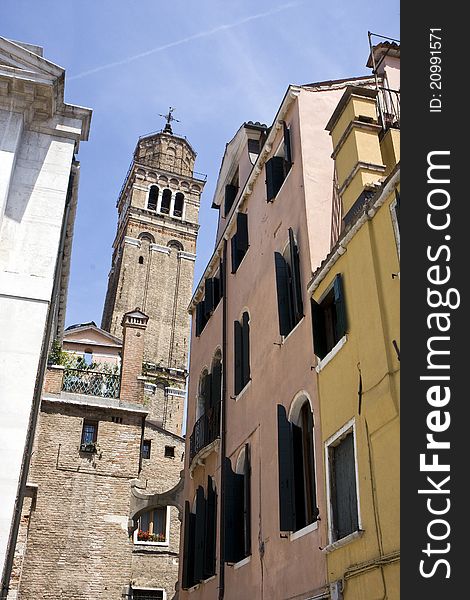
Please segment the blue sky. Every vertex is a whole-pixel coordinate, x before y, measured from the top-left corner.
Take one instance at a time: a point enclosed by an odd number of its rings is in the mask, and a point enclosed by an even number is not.
[[[81,174],[66,322],[70,324],[92,320],[100,324],[117,220],[116,201],[139,136],[162,128],[164,123],[158,114],[167,112],[169,105],[176,107],[175,116],[182,122],[174,124],[175,133],[186,136],[198,154],[195,169],[208,177],[202,200],[195,277],[196,284],[213,249],[217,214],[210,206],[224,147],[242,122],[249,120],[271,123],[289,83],[299,84],[365,74],[368,51],[367,30],[399,39],[399,4],[397,0],[320,1],[244,0],[73,0],[2,0],[0,36],[44,46],[44,56],[66,69],[66,101],[93,109],[90,139],[80,147]]]

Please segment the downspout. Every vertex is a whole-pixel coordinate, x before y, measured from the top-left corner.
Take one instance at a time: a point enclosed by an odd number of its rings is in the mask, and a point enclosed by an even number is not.
[[[225,581],[225,555],[224,551],[225,539],[224,529],[225,515],[225,480],[224,461],[226,454],[226,421],[227,387],[226,379],[227,367],[227,269],[227,241],[225,238],[223,243],[222,274],[222,287],[223,291],[222,298],[223,305],[222,320],[222,355],[223,365],[222,388],[221,425],[220,462],[221,466],[220,477],[220,524],[221,522],[219,541],[220,541],[219,554],[219,600],[224,599]]]
[[[72,163],[63,217],[58,252],[56,261],[51,299],[48,309],[46,322],[33,396],[32,405],[29,421],[16,500],[5,560],[5,564],[2,577],[1,600],[7,600],[11,575],[24,498],[31,460],[34,440],[41,402],[41,395],[47,363],[53,325],[56,313],[58,297],[61,279],[61,269],[66,238],[68,220],[71,209],[75,175],[75,166],[74,161]]]

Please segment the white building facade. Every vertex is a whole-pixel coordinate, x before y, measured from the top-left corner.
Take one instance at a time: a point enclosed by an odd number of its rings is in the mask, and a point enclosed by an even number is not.
[[[72,237],[77,198],[79,164],[75,158],[80,141],[88,138],[92,110],[64,103],[65,70],[42,57],[42,48],[0,38],[0,332],[0,524],[0,566],[3,570],[3,585],[8,586],[9,551],[15,544],[15,516],[21,509],[21,496],[26,484],[25,475],[29,461],[46,357],[50,339],[61,336],[63,329]],[[0,597],[5,597],[5,587]]]

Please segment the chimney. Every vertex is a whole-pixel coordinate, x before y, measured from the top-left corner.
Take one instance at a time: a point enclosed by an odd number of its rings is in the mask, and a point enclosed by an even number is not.
[[[380,140],[382,127],[378,119],[376,99],[379,90],[354,86],[348,86],[345,91],[326,127],[332,137],[333,149],[332,157],[335,161],[339,193],[341,199],[343,220],[346,225],[352,220],[377,182],[385,175],[386,167],[383,163]]]
[[[123,328],[123,346],[121,368],[121,376],[120,399],[128,402],[137,403],[143,403],[143,382],[139,379],[142,373],[142,367],[144,348],[144,337],[149,317],[138,308],[125,314],[124,314],[121,324]]]

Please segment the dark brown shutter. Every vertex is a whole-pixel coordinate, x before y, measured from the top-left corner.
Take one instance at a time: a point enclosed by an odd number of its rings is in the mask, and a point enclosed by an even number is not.
[[[292,227],[288,229],[289,236],[289,248],[291,264],[292,289],[293,299],[293,304],[295,323],[298,323],[303,316],[303,308],[302,293],[300,273],[299,255],[297,246],[295,243]]]
[[[194,530],[194,515],[191,514],[189,501],[185,501],[185,506],[184,523],[183,556],[182,581],[182,589],[188,589],[194,585],[193,572],[194,574],[194,538],[193,534]]]
[[[249,246],[248,231],[248,217],[246,213],[239,212],[237,215],[237,246],[240,253],[242,253],[242,257],[247,251]]]
[[[230,210],[233,205],[235,199],[238,192],[238,187],[231,184],[225,186],[224,213],[226,217],[230,211]]]
[[[204,573],[204,579],[208,578],[215,574],[216,562],[216,533],[217,529],[216,524],[217,502],[217,495],[213,488],[212,478],[208,476],[207,491],[206,524],[205,537]]]
[[[236,396],[243,388],[242,373],[242,338],[243,340],[242,332],[242,328],[241,324],[237,321],[234,322],[234,391]]]
[[[299,530],[307,525],[305,506],[305,491],[304,468],[302,429],[293,423],[291,425],[292,430],[293,448],[294,475],[295,497],[295,530]]]
[[[235,233],[231,239],[230,244],[231,242],[231,259],[232,271],[231,269],[232,274],[237,272],[238,267],[239,263],[238,258],[237,241],[237,237]]]
[[[205,281],[205,295],[204,299],[205,317],[209,318],[215,307],[215,295],[214,278],[207,278]]]
[[[225,561],[229,563],[235,563],[243,558],[244,548],[243,522],[244,480],[244,476],[233,472],[229,458],[224,458],[225,480],[225,498],[224,533],[224,549]]]
[[[357,498],[356,487],[355,466],[353,433],[351,432],[336,446],[330,449],[330,457],[332,461],[333,481],[333,490],[332,498],[335,539],[340,539],[358,530]]]
[[[285,178],[284,171],[284,158],[275,156],[265,162],[266,177],[267,199],[268,202],[274,199],[279,191]]]
[[[204,497],[204,490],[202,486],[197,487],[196,500],[195,536],[194,576],[194,581],[197,583],[204,579],[204,560],[205,552],[204,547],[206,523],[206,501]]]
[[[278,459],[279,481],[279,499],[280,531],[294,531],[296,519],[295,512],[294,466],[293,455],[293,445],[291,424],[287,419],[285,407],[281,405],[277,405],[278,431]]]
[[[250,448],[248,442],[245,446],[244,484],[244,500],[243,504],[244,510],[244,557],[251,555],[251,471]]]
[[[151,185],[148,201],[147,208],[150,210],[156,210],[158,201],[159,189],[157,186],[153,185],[152,187]]]
[[[322,360],[327,353],[327,346],[324,315],[324,312],[321,306],[313,299],[311,299],[312,321],[313,337],[314,351],[317,357]]]
[[[211,397],[212,395],[211,402],[212,406],[218,405],[221,400],[221,385],[222,369],[222,365],[220,361],[217,361],[214,365],[212,372],[212,388]]]
[[[249,316],[247,312],[244,312],[242,318],[242,388],[246,385],[250,379],[250,333]]]
[[[293,329],[292,321],[291,300],[289,290],[289,277],[288,266],[282,254],[276,252],[274,253],[275,261],[276,281],[277,291],[278,311],[280,334],[286,336]]]
[[[200,336],[207,322],[205,314],[205,304],[204,299],[196,305],[196,337]]]
[[[283,123],[284,145],[284,150],[285,170],[286,174],[290,169],[292,164],[291,141],[290,130],[287,125],[285,121]]]
[[[217,277],[213,278],[214,294],[214,309],[216,308],[221,298],[221,282],[220,275],[217,279]]]
[[[206,414],[207,414],[212,406],[212,378],[211,374],[206,374],[203,381],[202,388],[203,395],[204,399],[204,410]]]
[[[345,302],[344,293],[341,274],[337,274],[334,281],[334,298],[336,314],[336,330],[337,342],[345,335],[347,331],[347,319]]]

